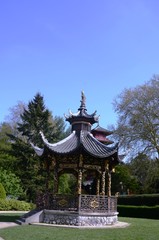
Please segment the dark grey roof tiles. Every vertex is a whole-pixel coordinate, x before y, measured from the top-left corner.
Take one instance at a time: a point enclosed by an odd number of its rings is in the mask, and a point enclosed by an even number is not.
[[[118,151],[118,146],[116,145],[112,147],[108,147],[100,142],[95,138],[93,136],[90,132],[86,131],[81,131],[80,135],[76,134],[76,133],[74,130],[68,137],[57,143],[51,144],[53,143],[49,143],[43,134],[42,132],[41,135],[44,143],[46,147],[52,151],[53,153],[60,154],[66,154],[71,153],[78,149],[80,147],[82,148],[91,155],[99,158],[103,158],[108,157],[112,155]],[[44,151],[44,150],[34,146],[34,149],[38,155],[42,155]]]
[[[108,147],[104,144],[100,142],[95,138],[94,138],[92,134],[88,132],[81,131],[81,142],[85,150],[90,154],[96,157],[103,158],[103,157],[107,157],[115,153],[118,149],[117,145],[116,145],[113,147]]]
[[[73,131],[68,137],[58,142],[53,144],[49,143],[42,133],[41,134],[44,144],[51,150],[56,153],[65,154],[72,152],[77,149],[80,143],[79,144],[79,139],[75,133],[75,131]]]

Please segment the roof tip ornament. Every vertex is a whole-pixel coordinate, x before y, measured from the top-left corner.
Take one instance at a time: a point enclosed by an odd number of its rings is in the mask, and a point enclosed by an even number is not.
[[[81,109],[86,110],[87,110],[86,107],[86,99],[83,89],[81,92],[81,102],[80,100],[81,103],[80,108],[77,110],[83,110]]]

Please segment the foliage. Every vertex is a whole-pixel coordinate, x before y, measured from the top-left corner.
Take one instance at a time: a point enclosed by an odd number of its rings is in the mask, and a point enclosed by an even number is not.
[[[123,164],[116,166],[115,174],[114,172],[112,175],[112,193],[114,194],[118,192],[118,193],[122,195],[122,194],[126,194],[131,192],[132,193],[136,193],[140,192],[140,187],[139,183],[136,178],[132,175],[127,165],[128,164]]]
[[[144,193],[159,193],[159,177],[158,179],[159,173],[159,160],[157,159],[151,159],[146,155],[142,153],[139,153],[136,157],[131,160],[127,165],[132,176],[133,176],[136,178],[140,185],[141,191],[139,192]]]
[[[124,205],[126,206],[122,205],[118,205],[118,209],[120,216],[125,217],[129,217],[142,218],[159,219],[159,205],[157,206],[151,206],[153,207],[145,206],[134,206]]]
[[[71,174],[68,174],[64,173],[66,174],[62,174],[59,179],[59,186],[58,193],[63,194],[67,193],[68,194],[74,194],[75,192],[76,185],[76,181],[75,177]]]
[[[40,130],[50,142],[55,142],[59,140],[64,134],[64,129],[65,127],[63,119],[59,117],[53,117],[51,113],[45,106],[43,96],[39,93],[37,93],[32,101],[29,102],[27,108],[25,108],[21,116],[21,120],[17,123],[18,127],[17,126],[18,133],[16,136],[12,134],[10,137],[12,141],[12,149],[11,153],[16,159],[14,166],[14,171],[21,180],[29,200],[35,200],[35,196],[37,191],[43,191],[50,188],[52,189],[52,180],[53,178],[51,170],[50,172],[51,165],[51,161],[45,158],[39,158],[35,153],[30,144],[31,142],[39,147],[44,147],[42,139],[40,134]]]
[[[4,188],[4,187],[0,181],[0,199],[5,199],[6,197],[6,192]]]
[[[18,198],[23,196],[24,194],[21,184],[21,181],[20,180],[15,174],[1,168],[0,169],[0,181],[3,185],[5,189],[6,193],[6,195],[11,197],[14,198]]]
[[[14,136],[18,136],[20,134],[17,129],[18,125],[18,123],[21,123],[21,116],[23,113],[25,108],[26,109],[27,109],[27,105],[23,102],[22,101],[18,101],[18,103],[14,106],[9,108],[9,114],[6,118],[6,121],[9,125],[12,131],[12,133]]]
[[[13,168],[15,159],[10,153],[11,147],[10,137],[7,135],[12,133],[12,129],[10,125],[7,123],[2,123],[0,126],[0,167],[3,167],[4,169],[11,170]]]
[[[159,193],[159,160],[157,159],[153,160],[152,159],[150,166],[147,176],[145,183],[145,192],[150,193]]]
[[[61,132],[65,131],[64,130],[64,124],[63,120],[59,117],[55,117],[55,119],[53,119],[51,112],[47,109],[46,108],[44,104],[44,100],[40,93],[37,93],[32,101],[29,102],[28,107],[28,108],[24,110],[23,114],[21,116],[21,123],[18,124],[18,131],[22,133],[23,136],[27,137],[27,139],[40,147],[44,145],[43,144],[40,134],[40,131],[42,131],[47,139],[50,141],[54,141],[59,140]]]
[[[120,140],[121,146],[125,149],[126,153],[128,151],[132,154],[130,155],[135,155],[139,152],[144,152],[149,154],[153,159],[155,155],[159,159],[159,93],[159,76],[154,76],[151,80],[143,85],[137,87],[133,89],[126,89],[118,96],[114,102],[114,108],[118,115],[118,122],[116,130],[116,134]]]
[[[159,239],[159,233],[158,229],[159,221],[157,220],[147,219],[125,218],[121,217],[118,221],[126,222],[130,224],[127,228],[118,228],[114,229],[113,227],[96,229],[90,228],[92,229],[80,229],[66,228],[52,227],[25,225],[19,227],[0,229],[0,236],[7,240],[43,240],[45,239],[50,240],[54,239],[59,240],[63,239],[64,240],[72,239],[75,240],[111,240],[109,239],[116,240],[154,240]]]
[[[118,204],[121,205],[126,205],[143,206],[152,206],[159,205],[159,194],[142,194],[140,195],[129,195],[119,196],[118,199]]]
[[[148,156],[142,153],[140,153],[127,164],[129,169],[133,176],[135,176],[138,180],[142,186],[144,188],[147,177],[147,176],[149,173],[151,162],[151,161],[148,157]]]
[[[13,199],[0,199],[0,211],[9,211],[13,210],[22,211],[28,211],[32,209],[33,207],[33,205],[24,201],[21,201]]]

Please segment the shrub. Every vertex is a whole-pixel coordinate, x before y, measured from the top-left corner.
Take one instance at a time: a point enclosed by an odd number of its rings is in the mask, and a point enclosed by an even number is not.
[[[119,196],[118,199],[118,204],[121,205],[125,205],[142,206],[152,206],[159,205],[159,194],[144,194],[142,195],[133,195]]]
[[[0,211],[7,211],[11,210],[24,211],[28,211],[34,208],[36,207],[31,203],[28,203],[24,201],[21,201],[13,199],[0,199]]]
[[[124,206],[118,205],[118,208],[119,216],[126,217],[144,218],[155,219],[159,219],[159,206],[152,206],[154,207],[146,206],[127,206],[129,205]]]
[[[21,180],[13,173],[9,171],[5,170],[1,168],[0,169],[0,181],[3,185],[5,189],[6,193],[6,195],[10,197],[11,198],[15,198],[15,199],[20,197],[24,195],[24,192],[21,185]]]
[[[6,192],[1,182],[0,185],[0,199],[5,199],[6,197]]]

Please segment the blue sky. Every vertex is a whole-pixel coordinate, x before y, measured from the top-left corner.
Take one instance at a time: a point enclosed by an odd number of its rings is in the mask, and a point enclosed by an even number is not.
[[[0,84],[1,88],[0,95],[0,122],[4,121],[6,117],[9,113],[8,109],[16,105],[19,100],[28,103],[38,91],[44,96],[45,104],[53,113],[53,115],[63,116],[70,109],[75,113],[80,105],[81,90],[84,90],[86,96],[88,113],[92,113],[95,109],[100,116],[100,125],[106,127],[111,124],[115,124],[117,119],[112,106],[113,99],[126,88],[134,87],[138,85],[143,84],[151,78],[154,74],[158,74],[159,60],[159,13],[158,15],[159,3],[157,0],[136,0],[132,1],[126,0],[61,0],[57,1],[53,0],[8,0],[6,1],[0,0]]]

